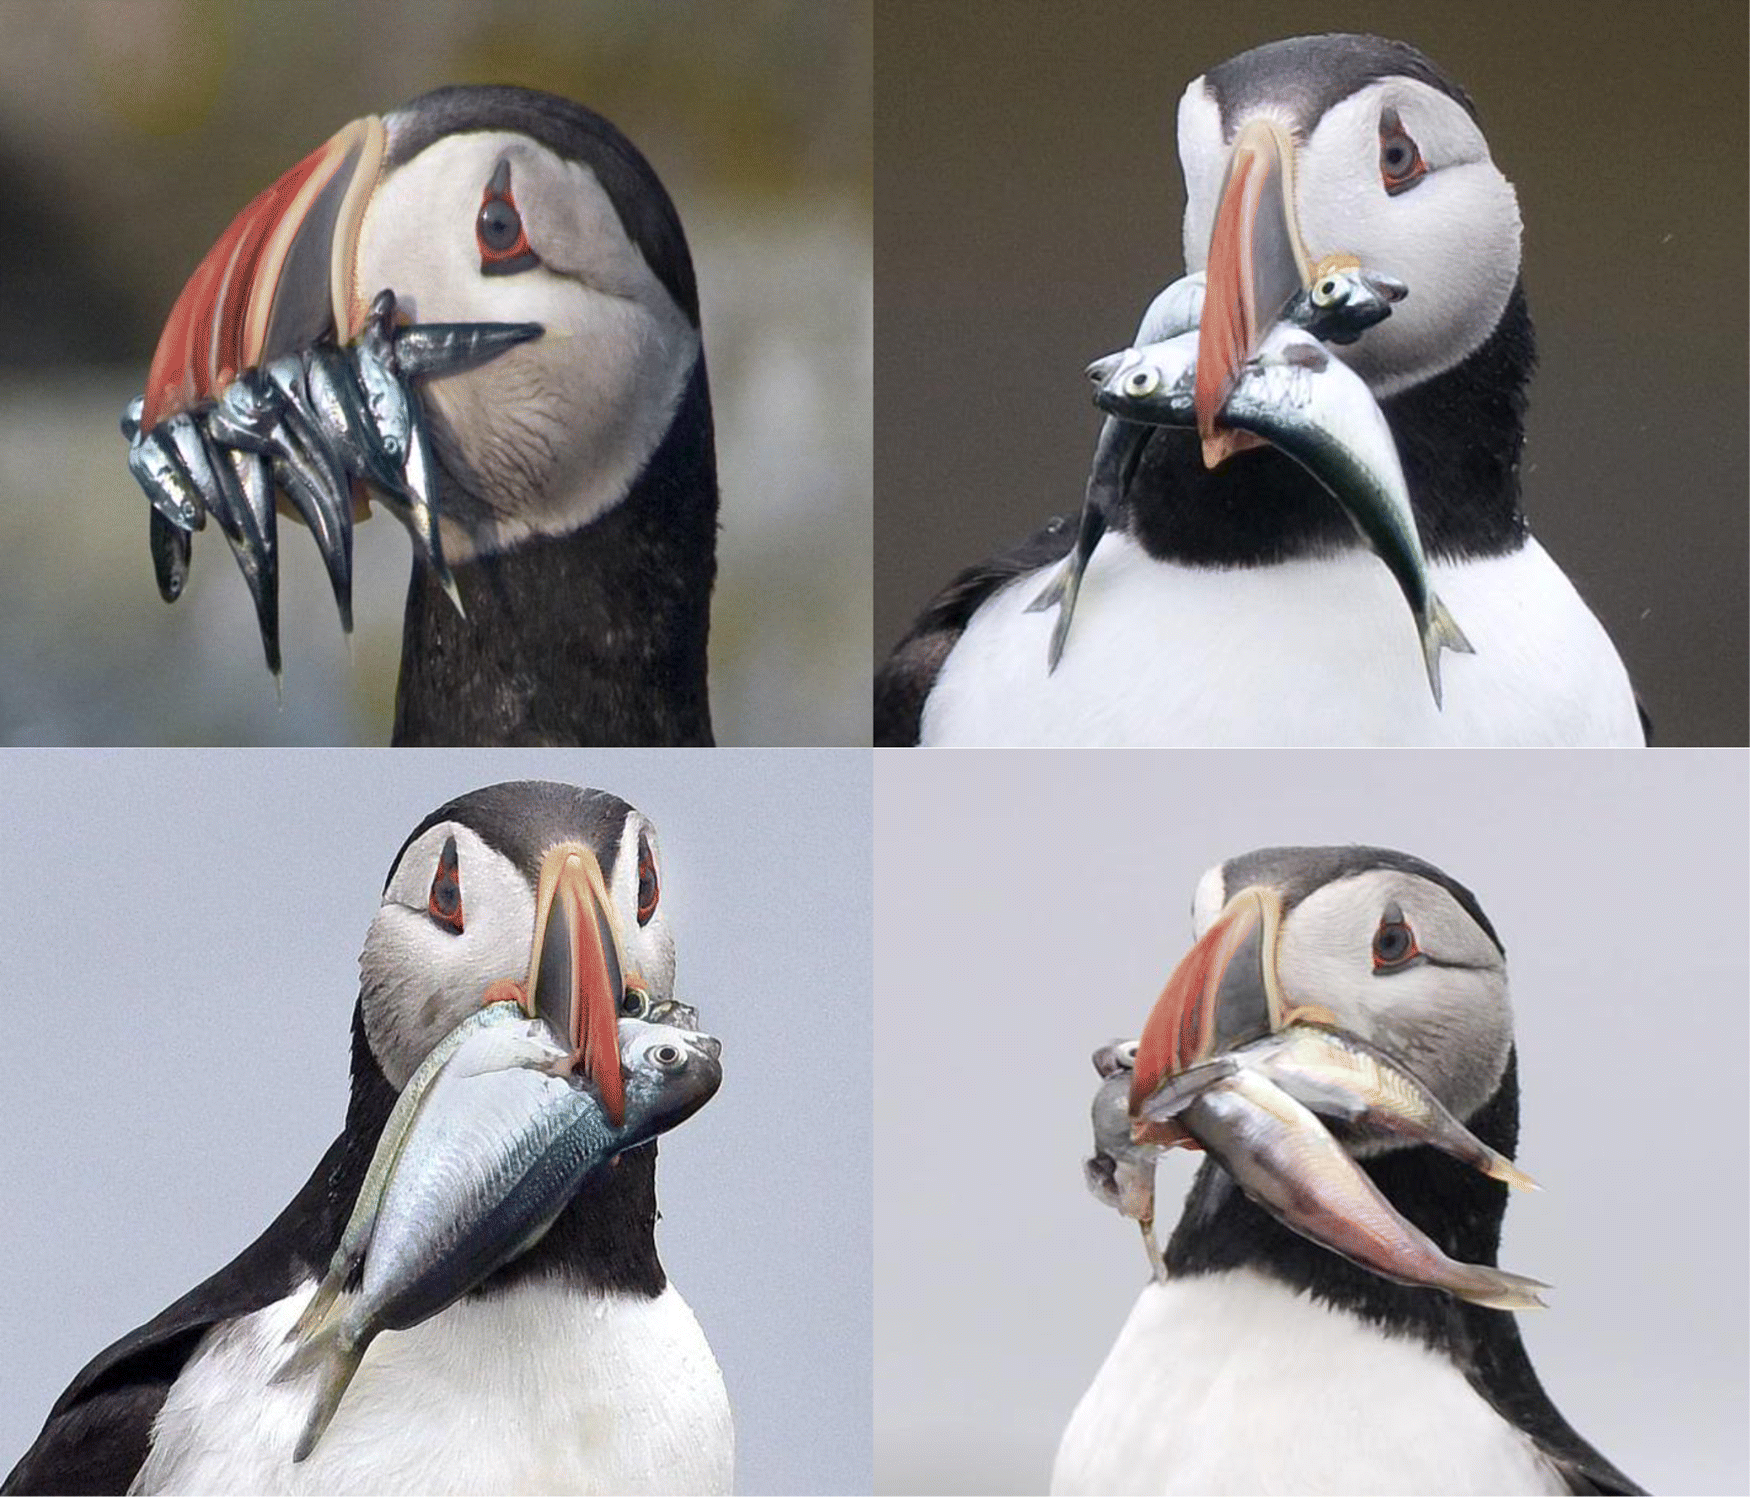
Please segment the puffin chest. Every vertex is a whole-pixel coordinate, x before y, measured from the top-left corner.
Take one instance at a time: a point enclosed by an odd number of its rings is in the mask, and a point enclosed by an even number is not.
[[[1528,1438],[1479,1396],[1452,1362],[1415,1340],[1392,1335],[1249,1269],[1147,1286],[1109,1355],[1069,1421],[1052,1475],[1053,1493],[1563,1493],[1569,1489]]]
[[[1430,581],[1465,629],[1477,653],[1444,656],[1445,709],[1437,709],[1428,690],[1413,620],[1392,577],[1377,557],[1361,549],[1247,569],[1194,569],[1157,561],[1119,532],[1104,537],[1089,564],[1065,651],[1056,672],[1047,671],[1047,648],[1056,613],[1026,611],[1051,572],[1026,573],[981,606],[947,659],[924,708],[921,738],[925,744],[1200,745],[1216,746],[1640,744],[1639,720],[1625,671],[1606,634],[1561,571],[1534,540],[1510,555],[1430,567]]]
[[[264,1493],[383,1492],[728,1492],[733,1476],[733,1431],[723,1378],[692,1312],[672,1285],[655,1298],[582,1293],[556,1278],[523,1282],[500,1294],[470,1296],[409,1331],[382,1334],[371,1346],[332,1423],[307,1461],[293,1465],[290,1455],[313,1396],[313,1380],[270,1381],[290,1352],[283,1339],[311,1293],[308,1285],[272,1306],[215,1330],[176,1382],[155,1424],[151,1452],[131,1490],[251,1491]]]

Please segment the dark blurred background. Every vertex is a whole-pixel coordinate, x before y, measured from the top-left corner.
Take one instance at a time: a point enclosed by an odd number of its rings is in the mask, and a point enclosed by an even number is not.
[[[284,528],[282,610],[286,665],[283,707],[263,666],[247,593],[221,537],[210,528],[197,539],[189,590],[173,608],[158,601],[146,547],[146,503],[127,471],[116,419],[143,380],[163,317],[201,255],[246,201],[350,118],[386,111],[443,82],[509,82],[548,89],[586,102],[619,124],[654,165],[679,207],[699,274],[723,488],[720,570],[712,633],[712,701],[722,742],[867,743],[870,609],[872,31],[867,0],[669,0],[662,4],[448,0],[367,4],[5,0],[0,6],[0,407],[0,741],[46,743],[376,743],[388,740],[410,550],[400,526],[378,519],[358,531],[357,630],[349,653],[308,534]]]
[[[1541,346],[1525,451],[1525,505],[1535,531],[1611,632],[1666,745],[1747,742],[1746,297],[1746,10],[1739,0],[1645,9],[1569,4],[1519,6],[1299,4],[1081,6],[982,2],[950,6],[883,4],[877,46],[881,409],[875,642],[878,660],[953,572],[1079,505],[1098,423],[1081,370],[1091,358],[1126,345],[1150,296],[1182,272],[1175,108],[1187,83],[1218,61],[1264,41],[1314,30],[1372,31],[1415,43],[1473,93],[1496,161],[1516,185],[1525,223],[1524,279]]]

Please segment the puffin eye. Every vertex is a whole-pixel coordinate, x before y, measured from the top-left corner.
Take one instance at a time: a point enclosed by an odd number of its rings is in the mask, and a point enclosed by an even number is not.
[[[1158,374],[1152,368],[1138,368],[1127,376],[1124,382],[1125,392],[1134,397],[1141,398],[1152,394],[1159,384]]]
[[[446,841],[441,852],[428,899],[428,915],[437,923],[458,934],[464,930],[463,906],[460,887],[459,866],[455,840],[452,835]]]
[[[620,1006],[620,1014],[625,1017],[642,1019],[648,1014],[652,1005],[649,993],[640,987],[628,986],[625,990]]]
[[[1386,907],[1374,936],[1372,946],[1373,969],[1376,975],[1403,969],[1413,964],[1422,956],[1410,926],[1404,920],[1400,909],[1395,903]]]
[[[647,925],[654,914],[660,898],[660,886],[656,866],[647,836],[641,832],[639,842],[638,886],[637,901],[637,921],[640,926]]]
[[[1382,182],[1388,195],[1396,195],[1412,188],[1429,172],[1415,141],[1403,128],[1395,110],[1387,109],[1382,113],[1380,121],[1380,169]]]
[[[476,220],[476,236],[481,258],[481,273],[485,275],[508,275],[532,268],[541,263],[529,243],[520,213],[511,190],[509,162],[501,160],[485,190]]]

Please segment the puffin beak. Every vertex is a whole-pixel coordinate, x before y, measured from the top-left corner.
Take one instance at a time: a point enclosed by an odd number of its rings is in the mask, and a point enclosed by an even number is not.
[[[1207,262],[1206,294],[1200,323],[1194,405],[1206,468],[1213,469],[1233,453],[1264,443],[1252,434],[1217,426],[1220,411],[1233,390],[1240,372],[1288,301],[1311,282],[1310,261],[1299,232],[1294,203],[1294,145],[1284,129],[1272,120],[1254,118],[1241,129],[1234,142],[1216,209]]]
[[[150,367],[139,426],[147,432],[174,414],[217,396],[238,374],[312,342],[333,327],[342,343],[352,337],[366,310],[356,286],[355,250],[365,205],[379,178],[386,138],[382,120],[369,116],[348,124],[249,203],[204,257],[172,307]]]
[[[1138,1044],[1129,1102],[1132,1119],[1160,1087],[1187,1067],[1280,1028],[1290,1014],[1276,974],[1276,948],[1281,919],[1281,900],[1273,889],[1255,885],[1237,893],[1174,970],[1148,1018]]]
[[[547,852],[538,881],[535,933],[525,1003],[530,1015],[545,1019],[571,1054],[571,1066],[594,1082],[610,1121],[617,1127],[625,1120],[625,1097],[617,1028],[620,1008],[625,995],[624,963],[603,876],[595,853],[578,843],[563,843]]]

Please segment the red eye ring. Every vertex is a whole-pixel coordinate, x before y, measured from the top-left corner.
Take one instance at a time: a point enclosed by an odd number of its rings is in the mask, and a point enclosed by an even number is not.
[[[1398,971],[1413,964],[1423,956],[1412,929],[1395,909],[1390,909],[1382,919],[1375,933],[1372,944],[1373,971],[1377,973]]]
[[[481,257],[480,270],[484,275],[509,275],[537,266],[540,262],[528,239],[526,228],[512,189],[510,163],[501,160],[484,190],[475,223],[477,246]]]
[[[646,925],[653,916],[660,900],[660,884],[653,854],[646,837],[641,834],[639,844],[637,921],[640,926]]]
[[[427,913],[434,921],[459,934],[464,930],[464,918],[459,873],[459,863],[454,836],[447,838],[440,855],[428,899]]]
[[[1388,195],[1396,195],[1410,189],[1428,174],[1428,168],[1415,141],[1403,128],[1395,110],[1389,109],[1382,113],[1379,126],[1380,148],[1380,168],[1382,183]]]

